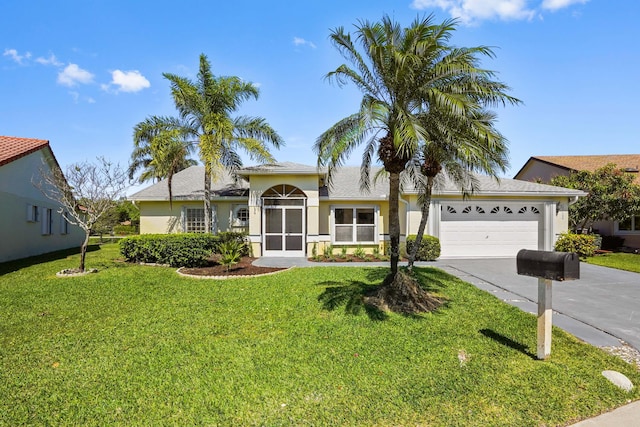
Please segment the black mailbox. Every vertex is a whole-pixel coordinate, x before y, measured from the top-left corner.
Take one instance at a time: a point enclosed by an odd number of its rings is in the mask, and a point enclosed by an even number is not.
[[[521,249],[517,255],[517,274],[545,279],[558,281],[575,280],[580,278],[580,262],[577,253],[545,251]]]

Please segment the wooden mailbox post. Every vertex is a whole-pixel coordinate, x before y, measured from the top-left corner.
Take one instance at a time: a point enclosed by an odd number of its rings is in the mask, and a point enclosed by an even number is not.
[[[552,321],[552,280],[560,281],[580,279],[580,271],[579,256],[575,253],[529,250],[524,249],[517,252],[517,274],[529,276],[538,278],[538,312],[537,335],[537,358],[544,361],[551,353]]]

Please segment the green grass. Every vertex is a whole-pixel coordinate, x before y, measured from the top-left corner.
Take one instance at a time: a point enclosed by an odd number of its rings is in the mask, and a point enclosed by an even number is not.
[[[552,356],[548,361],[536,361],[536,318],[434,268],[417,269],[422,282],[449,302],[436,313],[413,317],[367,311],[352,298],[362,289],[381,281],[386,269],[330,267],[299,269],[260,278],[218,281],[181,278],[170,268],[127,265],[117,261],[117,245],[107,244],[87,254],[87,266],[100,268],[100,273],[74,278],[55,278],[56,271],[77,265],[77,254],[64,253],[48,257],[38,264],[24,261],[0,266],[0,425],[298,425],[397,426],[401,425],[458,426],[558,426],[608,410],[639,397],[637,389],[630,393],[621,392],[600,375],[603,369],[615,369],[640,385],[640,373],[621,360],[583,343],[554,328]],[[457,356],[464,351],[468,360],[462,365]]]
[[[610,253],[612,254],[600,255],[587,258],[586,261],[590,264],[598,265],[623,270],[640,273],[640,255],[628,253]]]

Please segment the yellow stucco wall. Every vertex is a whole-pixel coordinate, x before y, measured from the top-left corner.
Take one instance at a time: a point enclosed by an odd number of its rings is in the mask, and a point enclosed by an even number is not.
[[[173,201],[173,208],[170,208],[168,201],[144,201],[136,204],[140,210],[140,234],[154,234],[177,233],[183,232],[182,213],[184,208],[203,208],[203,201]],[[213,232],[230,231],[247,231],[246,227],[238,227],[230,225],[230,214],[234,205],[246,205],[246,201],[240,200],[230,200],[228,201],[212,201],[212,207],[215,207],[217,222],[217,228]],[[250,212],[250,220],[254,214]]]

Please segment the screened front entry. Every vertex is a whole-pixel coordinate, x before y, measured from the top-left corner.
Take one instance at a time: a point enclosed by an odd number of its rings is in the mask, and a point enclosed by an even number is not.
[[[262,195],[263,229],[263,256],[289,256],[294,257],[305,256],[306,212],[306,196],[299,188],[288,185],[279,185],[271,188]]]

